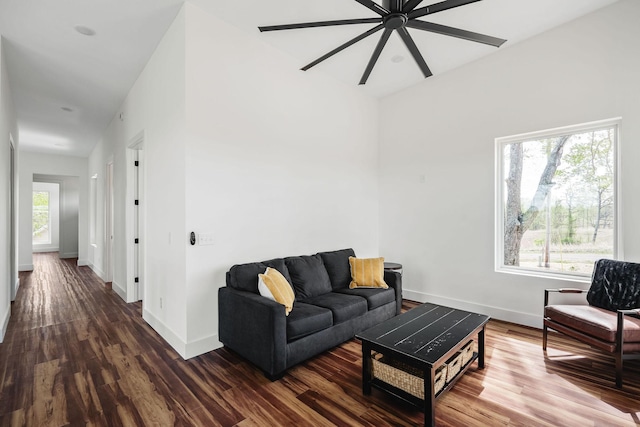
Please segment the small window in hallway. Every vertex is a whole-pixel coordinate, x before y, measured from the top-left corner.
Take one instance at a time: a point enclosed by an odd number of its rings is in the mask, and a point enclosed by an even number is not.
[[[33,244],[51,244],[50,221],[50,214],[49,205],[50,195],[48,191],[33,191],[33,219],[32,228]]]

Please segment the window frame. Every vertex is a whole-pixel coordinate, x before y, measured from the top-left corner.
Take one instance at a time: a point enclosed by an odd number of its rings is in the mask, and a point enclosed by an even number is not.
[[[620,179],[621,161],[620,149],[621,145],[621,126],[622,118],[614,118],[538,131],[495,138],[495,176],[494,180],[495,190],[495,223],[494,266],[496,272],[577,282],[590,283],[590,275],[575,273],[555,271],[545,271],[531,268],[516,266],[504,266],[505,196],[504,184],[506,177],[506,173],[504,165],[504,147],[509,144],[514,143],[581,133],[607,128],[614,128],[613,155],[614,170],[613,177],[614,188],[613,193],[613,215],[615,219],[613,234],[613,259],[623,259],[622,231],[622,223],[620,203],[621,185]]]

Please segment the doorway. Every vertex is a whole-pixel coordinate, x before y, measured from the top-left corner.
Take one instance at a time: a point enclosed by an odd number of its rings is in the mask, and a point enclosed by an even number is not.
[[[47,175],[43,174],[33,174],[33,183],[51,183],[59,185],[59,214],[58,229],[59,235],[58,252],[60,258],[77,258],[79,250],[79,201],[80,181],[78,176]],[[36,245],[33,245],[33,252],[37,251]]]

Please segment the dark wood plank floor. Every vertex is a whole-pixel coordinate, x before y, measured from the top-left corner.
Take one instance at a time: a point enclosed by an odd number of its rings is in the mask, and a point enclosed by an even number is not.
[[[141,319],[141,304],[126,304],[109,289],[86,267],[77,267],[74,260],[59,260],[56,254],[34,254],[35,271],[21,274],[21,284],[5,340],[0,346],[0,426],[234,426],[411,426],[423,423],[423,414],[375,390],[370,397],[361,394],[361,356],[359,342],[352,340],[294,368],[280,381],[270,382],[256,369],[228,350],[222,349],[184,361]],[[554,334],[550,338],[547,358],[541,350],[541,331],[492,320],[488,325],[486,369],[479,371],[472,367],[451,391],[438,400],[436,408],[438,426],[609,426],[640,425],[640,364],[630,361],[624,391],[614,389],[612,358]],[[412,308],[417,303],[405,302],[405,308]]]

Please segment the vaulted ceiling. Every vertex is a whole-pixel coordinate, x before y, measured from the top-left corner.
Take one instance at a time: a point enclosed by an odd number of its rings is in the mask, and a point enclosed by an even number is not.
[[[0,33],[5,40],[4,49],[19,127],[21,149],[86,157],[96,144],[163,35],[185,0],[1,0],[0,5]],[[261,33],[256,27],[272,25],[319,21],[379,17],[376,13],[354,0],[245,0],[241,1],[189,0],[198,6],[292,56],[300,68],[376,25],[362,24],[277,31]],[[426,21],[509,40],[498,49],[505,49],[525,39],[617,1],[613,0],[482,0],[421,18]],[[378,32],[347,48],[305,72],[326,74],[374,97],[382,97],[424,81],[423,74],[399,36],[392,34],[366,84],[357,86],[382,32]],[[499,48],[461,39],[409,28],[409,33],[435,76],[494,52]],[[423,0],[418,7],[430,6],[438,1]],[[95,31],[94,35],[82,35],[87,29]]]

